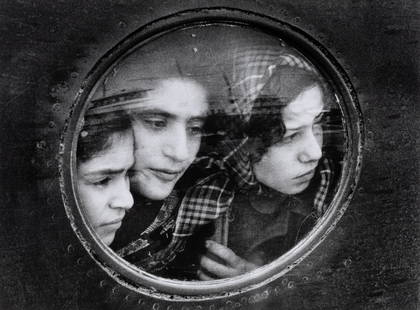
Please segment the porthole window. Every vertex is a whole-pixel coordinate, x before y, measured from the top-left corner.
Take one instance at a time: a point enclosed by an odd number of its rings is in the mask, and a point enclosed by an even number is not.
[[[203,14],[194,12],[155,23],[132,34],[101,59],[88,76],[78,98],[65,135],[62,178],[67,199],[66,209],[75,231],[93,258],[117,280],[144,294],[158,294],[199,298],[231,294],[261,286],[282,276],[294,264],[310,253],[332,229],[347,206],[357,177],[360,163],[360,123],[356,99],[345,73],[322,45],[303,32],[279,21],[233,11],[226,13],[211,10]]]

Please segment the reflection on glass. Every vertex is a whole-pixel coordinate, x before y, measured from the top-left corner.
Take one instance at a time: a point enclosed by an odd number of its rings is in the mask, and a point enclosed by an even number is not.
[[[341,117],[335,93],[328,81],[309,60],[283,41],[249,28],[218,25],[178,30],[150,41],[122,59],[100,80],[92,93],[83,128],[79,136],[77,153],[79,194],[86,217],[102,241],[122,257],[139,268],[162,277],[189,280],[209,280],[240,275],[279,258],[310,232],[319,219],[324,215],[334,195],[341,168],[345,142]],[[91,120],[101,131],[101,139],[96,139],[97,131],[89,129]],[[114,205],[108,194],[120,202]]]
[[[335,179],[332,160],[323,152],[325,116],[330,110],[331,94],[326,83],[309,63],[297,53],[278,44],[269,47],[249,46],[234,53],[232,82],[228,84],[232,95],[232,110],[225,116],[224,126],[220,130],[226,133],[220,144],[222,148],[215,154],[202,159],[201,164],[208,166],[210,161],[225,172],[208,177],[204,184],[199,186],[212,188],[214,197],[224,197],[217,207],[224,216],[216,223],[216,231],[221,232],[207,243],[207,252],[200,260],[199,278],[206,280],[236,276],[271,262],[293,247],[314,225],[325,212],[332,197]],[[186,193],[193,197],[192,201],[198,200],[203,193],[194,188]]]

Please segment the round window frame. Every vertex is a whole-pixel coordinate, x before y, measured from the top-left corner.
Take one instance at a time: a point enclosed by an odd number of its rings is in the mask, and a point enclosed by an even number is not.
[[[60,182],[64,206],[72,228],[91,257],[113,278],[121,284],[143,294],[170,300],[182,300],[186,299],[191,300],[227,297],[261,287],[281,277],[311,253],[334,228],[348,206],[358,181],[361,169],[364,135],[362,117],[355,91],[346,73],[339,63],[323,45],[299,28],[289,23],[263,15],[231,8],[205,8],[185,11],[157,20],[142,27],[125,38],[104,55],[95,65],[85,79],[72,106],[61,140],[60,163]],[[97,83],[115,63],[129,53],[157,37],[163,36],[177,30],[211,24],[233,25],[253,28],[283,39],[318,67],[322,76],[327,77],[329,81],[339,93],[344,102],[338,101],[345,129],[346,147],[341,174],[337,190],[327,212],[306,237],[278,259],[251,272],[232,278],[203,282],[171,280],[142,271],[121,258],[99,240],[95,233],[87,223],[79,202],[75,181],[76,153],[77,138],[82,126],[80,121],[86,110],[88,99]]]

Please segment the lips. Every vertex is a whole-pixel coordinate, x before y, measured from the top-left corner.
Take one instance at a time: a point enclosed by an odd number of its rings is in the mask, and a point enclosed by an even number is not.
[[[315,172],[315,168],[311,170],[298,176],[293,179],[295,179],[301,182],[306,182],[311,180],[312,179]]]
[[[122,219],[124,218],[119,218],[121,219],[117,219],[113,221],[109,222],[106,223],[101,225],[102,226],[110,226],[118,228],[121,226],[122,222]]]
[[[159,179],[165,182],[171,182],[175,180],[182,174],[184,170],[180,170],[160,169],[156,169],[150,168],[151,173],[157,177]]]

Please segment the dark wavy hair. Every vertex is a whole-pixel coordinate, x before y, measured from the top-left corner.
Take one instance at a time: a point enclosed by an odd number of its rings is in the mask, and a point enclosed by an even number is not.
[[[329,105],[329,92],[327,83],[314,71],[308,71],[300,68],[285,66],[280,66],[267,82],[259,93],[258,97],[254,100],[250,119],[242,125],[245,133],[252,141],[253,149],[249,151],[253,156],[253,161],[257,162],[270,146],[281,141],[286,131],[285,125],[283,120],[282,111],[286,106],[294,100],[304,91],[316,86],[320,87],[322,92],[324,105]]]
[[[130,118],[124,111],[117,111],[119,112],[106,113],[102,114],[86,115],[84,121],[84,125],[79,135],[76,154],[77,154],[77,162],[84,162],[92,158],[97,154],[106,150],[112,145],[112,135],[117,134],[121,137],[132,130]]]
[[[209,151],[219,147],[223,141],[230,141],[238,143],[246,137],[250,138],[247,144],[252,163],[258,162],[269,147],[276,143],[281,141],[286,131],[285,125],[283,119],[282,112],[285,107],[294,100],[304,91],[316,86],[320,87],[322,92],[324,105],[326,107],[331,106],[332,92],[327,82],[322,78],[318,72],[290,66],[278,66],[259,92],[257,97],[249,103],[253,107],[247,117],[240,113],[234,114],[218,113],[210,114],[206,121],[205,128],[205,144]],[[242,98],[232,98],[231,105],[235,100],[239,100]],[[223,148],[221,152],[226,152]]]

